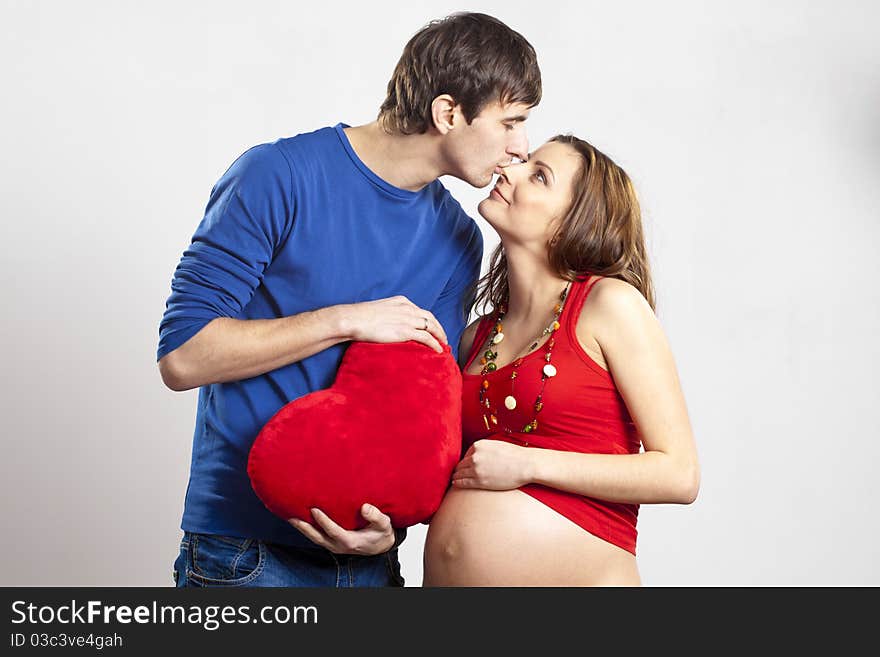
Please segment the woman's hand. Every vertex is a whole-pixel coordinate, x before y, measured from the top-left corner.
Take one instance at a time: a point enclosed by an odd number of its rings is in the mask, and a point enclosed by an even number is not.
[[[531,481],[533,468],[530,448],[518,446],[504,441],[492,439],[483,439],[477,441],[469,448],[464,457],[457,465],[452,476],[452,485],[457,488],[472,488],[488,490],[507,490],[514,489]]]

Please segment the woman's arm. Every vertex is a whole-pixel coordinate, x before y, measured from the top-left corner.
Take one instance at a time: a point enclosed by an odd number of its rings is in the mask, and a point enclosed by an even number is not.
[[[610,501],[628,503],[692,503],[697,496],[700,478],[696,449],[675,365],[667,340],[652,310],[635,288],[617,279],[604,279],[596,283],[584,306],[577,330],[583,344],[597,343],[641,437],[645,452],[629,455],[585,454],[516,446],[502,441],[478,441],[458,466],[452,483],[462,487],[511,488],[527,483],[534,483]]]

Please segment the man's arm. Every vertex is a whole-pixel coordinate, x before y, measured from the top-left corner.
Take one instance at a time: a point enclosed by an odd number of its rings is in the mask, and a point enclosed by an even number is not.
[[[209,384],[246,379],[303,359],[347,339],[343,331],[341,307],[331,307],[278,319],[256,320],[239,320],[228,318],[218,318],[211,321],[192,338],[180,347],[161,358],[158,363],[163,382],[172,390],[183,391]]]
[[[414,339],[442,352],[439,342],[447,339],[436,317],[402,297],[325,308],[276,319],[237,319],[256,291],[279,245],[287,238],[293,225],[292,168],[276,145],[266,144],[252,148],[237,159],[214,187],[204,217],[175,272],[172,289],[160,327],[160,338],[157,358],[162,379],[172,390],[185,390],[208,384],[246,379],[298,361],[343,341],[399,342]]]
[[[445,334],[434,314],[420,308],[401,295],[376,301],[333,306],[278,319],[240,320],[220,317],[211,321],[185,343],[159,360],[159,368],[164,383],[173,390],[182,391],[208,384],[247,379],[301,360],[341,342],[352,340],[376,342],[401,342],[414,339],[442,353],[440,341],[446,342]],[[427,318],[428,331],[423,330]]]

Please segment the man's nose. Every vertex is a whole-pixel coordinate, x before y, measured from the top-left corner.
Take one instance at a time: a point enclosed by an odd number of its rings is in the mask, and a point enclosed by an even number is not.
[[[527,134],[524,126],[521,131],[517,131],[517,137],[508,145],[507,153],[518,158],[523,162],[528,161],[529,146]]]

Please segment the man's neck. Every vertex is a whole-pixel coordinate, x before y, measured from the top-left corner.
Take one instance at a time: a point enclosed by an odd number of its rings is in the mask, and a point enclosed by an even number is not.
[[[368,124],[343,129],[353,150],[365,165],[380,178],[396,187],[411,191],[418,191],[435,180],[443,174],[436,137],[430,133],[411,135],[388,134],[377,121]]]

